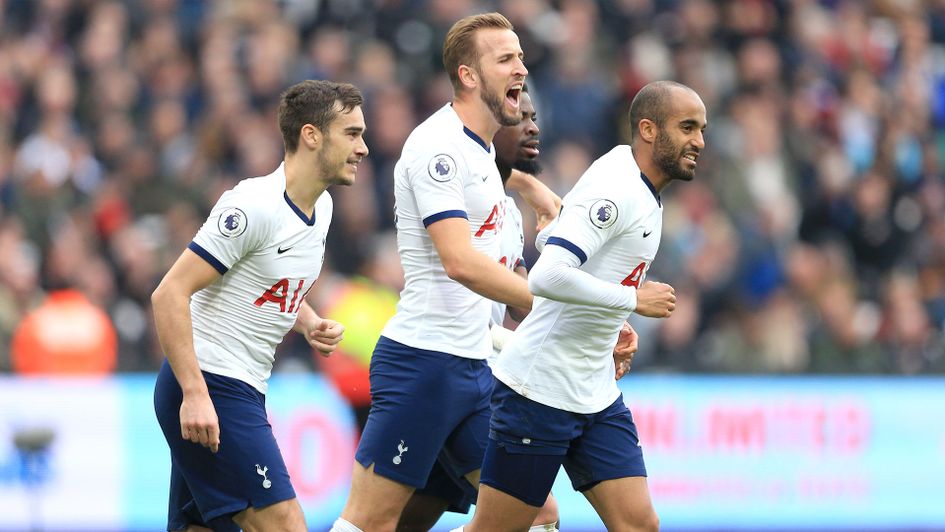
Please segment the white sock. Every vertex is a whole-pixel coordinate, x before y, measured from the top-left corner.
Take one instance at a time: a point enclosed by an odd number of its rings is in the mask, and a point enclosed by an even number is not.
[[[528,532],[558,532],[557,523],[547,523],[549,524],[535,525],[528,529]]]
[[[362,530],[353,524],[344,519],[340,517],[333,523],[332,529],[331,527],[330,532],[363,532]]]

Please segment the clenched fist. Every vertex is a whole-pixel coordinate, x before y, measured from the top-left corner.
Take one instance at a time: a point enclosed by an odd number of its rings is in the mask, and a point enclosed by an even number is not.
[[[669,284],[651,281],[647,281],[642,286],[637,289],[637,304],[635,312],[644,316],[656,318],[666,318],[670,316],[674,310],[676,305],[676,299],[675,290]]]

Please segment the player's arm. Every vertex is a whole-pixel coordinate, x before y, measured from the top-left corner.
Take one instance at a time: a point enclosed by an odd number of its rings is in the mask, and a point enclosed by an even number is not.
[[[460,283],[469,289],[485,297],[508,305],[531,309],[533,296],[529,291],[527,282],[520,277],[486,255],[473,248],[470,235],[469,223],[465,218],[453,217],[435,221],[426,227],[449,278]]]
[[[521,322],[526,317],[530,310],[531,309],[512,306],[508,306],[507,311],[512,320],[516,322]],[[528,276],[528,271],[520,260],[518,265],[512,271],[523,279],[527,280]]]
[[[491,323],[490,330],[494,350],[498,352],[502,350],[505,344],[511,337],[513,331],[505,328],[502,324],[496,323]],[[515,322],[521,322],[531,310],[512,306],[511,305],[506,307],[509,315]],[[512,271],[523,279],[527,280],[528,272],[521,260]]]
[[[542,182],[533,176],[512,168],[511,174],[505,185],[507,189],[517,192],[536,213],[538,223],[536,230],[540,231],[552,220],[558,215],[562,203],[561,198]]]
[[[544,248],[529,276],[528,282],[530,290],[534,295],[566,303],[596,306],[624,310],[632,313],[637,307],[637,294],[635,288],[607,282],[579,269],[582,261],[575,253],[559,245],[553,245],[549,242]]]
[[[602,280],[580,269],[582,260],[571,250],[559,244],[552,238],[545,247],[541,255],[529,275],[529,289],[537,296],[567,303],[596,306],[624,310],[650,317],[668,317],[675,308],[675,294],[671,285],[655,282],[647,282],[638,289]]]
[[[335,350],[342,339],[345,328],[342,324],[333,320],[320,317],[308,303],[303,300],[293,330],[303,335],[308,343],[321,354],[327,357]]]
[[[156,328],[160,343],[183,393],[183,399],[180,412],[182,438],[201,444],[216,452],[219,445],[219,423],[205,381],[198,365],[193,342],[193,327],[190,309],[190,300],[192,295],[217,280],[221,275],[214,267],[190,249],[186,249],[173,265],[151,296]]]

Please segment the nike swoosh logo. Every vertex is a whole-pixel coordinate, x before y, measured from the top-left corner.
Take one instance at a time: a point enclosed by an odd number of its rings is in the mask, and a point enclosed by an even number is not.
[[[652,232],[652,230],[648,232],[646,231],[644,231],[642,236],[645,238],[649,236]]]
[[[284,249],[280,247],[276,250],[278,254],[282,254],[292,249],[292,247],[288,247]]]

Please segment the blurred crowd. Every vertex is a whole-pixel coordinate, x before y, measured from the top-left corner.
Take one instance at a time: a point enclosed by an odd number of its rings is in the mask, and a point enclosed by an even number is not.
[[[19,323],[58,290],[77,290],[112,319],[119,371],[154,370],[162,359],[150,318],[149,294],[198,229],[218,196],[244,177],[269,174],[283,157],[274,111],[282,89],[306,77],[353,82],[364,92],[369,153],[352,188],[331,190],[336,204],[327,260],[315,297],[325,309],[348,280],[361,277],[381,289],[398,291],[403,281],[393,238],[392,168],[413,126],[451,98],[440,57],[444,35],[453,22],[470,13],[498,10],[511,19],[521,39],[542,134],[543,181],[563,196],[593,159],[628,139],[626,111],[635,91],[653,79],[675,79],[699,91],[708,108],[707,146],[693,182],[673,184],[664,193],[664,240],[649,277],[673,284],[681,300],[672,319],[632,321],[642,337],[634,371],[913,374],[945,371],[945,1],[735,0],[280,0],[0,0],[0,370],[11,370],[9,347]],[[318,368],[305,346],[290,336],[280,353],[281,367]]]

